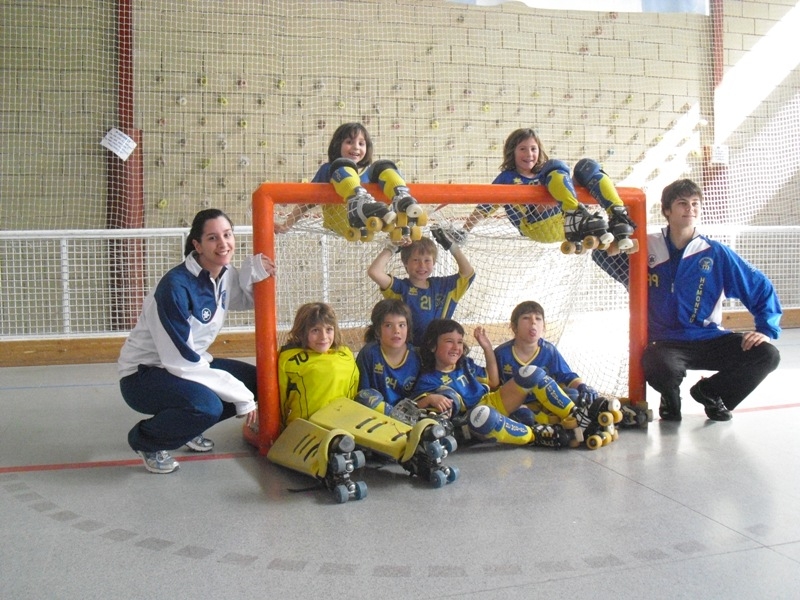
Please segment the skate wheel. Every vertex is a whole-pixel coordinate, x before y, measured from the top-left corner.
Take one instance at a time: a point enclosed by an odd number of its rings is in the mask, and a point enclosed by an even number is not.
[[[561,420],[561,425],[566,429],[575,429],[579,426],[576,417],[568,416]]]
[[[626,250],[626,254],[631,254],[635,253],[639,251],[639,244],[638,240],[634,239],[631,240],[632,244],[632,245],[630,249]]]
[[[459,478],[460,474],[460,470],[456,466],[448,467],[447,478],[447,483],[453,483]]]
[[[428,215],[423,210],[417,218],[417,225],[421,226],[425,226],[428,222]]]
[[[590,435],[586,440],[586,445],[589,450],[595,450],[603,446],[603,442],[602,438],[598,435]]]
[[[619,439],[619,432],[615,429],[613,433],[611,434],[612,438],[612,441],[618,441]]]
[[[423,208],[418,204],[412,204],[406,209],[405,213],[409,218],[414,219],[418,219],[424,212]]]
[[[343,484],[338,484],[333,490],[334,499],[338,503],[346,503],[350,496],[348,488]]]
[[[347,472],[347,460],[343,455],[339,454],[335,454],[330,456],[329,463],[331,470],[333,474],[339,474]]]
[[[444,454],[444,449],[441,444],[437,441],[430,442],[426,442],[424,447],[425,453],[430,459],[434,460],[438,460],[442,458]]]
[[[615,243],[621,252],[626,252],[633,247],[634,243],[630,238],[622,238]]]
[[[611,413],[613,415],[613,419],[615,424],[620,423],[623,419],[623,414],[621,410],[612,410]]]
[[[368,489],[366,483],[362,481],[355,482],[354,496],[356,500],[360,500],[366,498],[368,493]]]
[[[355,448],[355,442],[353,438],[348,436],[343,435],[338,439],[336,448],[341,452],[346,453],[352,452]]]
[[[561,243],[560,249],[562,253],[567,255],[577,253],[577,245],[574,243],[569,241],[565,241]]]
[[[590,250],[594,249],[598,247],[600,242],[597,237],[593,236],[585,236],[582,241],[582,247],[586,249],[586,250]]]
[[[409,225],[408,215],[404,212],[400,212],[397,216],[395,223],[396,226],[401,227],[405,227]]]
[[[399,227],[395,227],[390,233],[390,239],[394,242],[398,242],[402,240],[404,236],[403,232],[403,228]]]
[[[377,232],[381,231],[384,225],[384,220],[374,216],[367,218],[365,225],[367,230],[371,232]]]
[[[352,242],[356,242],[361,240],[361,230],[358,228],[349,228],[345,233],[345,240]]]
[[[432,487],[437,489],[443,487],[447,482],[447,477],[443,471],[439,470],[431,472],[430,476],[429,481]]]
[[[366,463],[366,459],[364,454],[361,450],[357,450],[352,453],[351,457],[353,469],[358,469],[364,467]]]
[[[602,445],[604,446],[608,445],[612,443],[613,439],[612,435],[606,431],[603,431],[598,434],[602,439]]]
[[[411,228],[411,234],[410,236],[413,241],[417,241],[421,239],[422,237],[422,231],[420,227],[418,226],[414,226],[412,227]]]
[[[361,239],[362,242],[370,242],[374,240],[375,233],[371,231],[366,231],[368,232],[363,233]]]
[[[440,443],[449,454],[454,453],[458,446],[456,439],[452,436],[445,436],[439,440]]]
[[[614,422],[614,418],[612,413],[608,412],[601,412],[598,416],[598,424],[604,427],[611,426]]]

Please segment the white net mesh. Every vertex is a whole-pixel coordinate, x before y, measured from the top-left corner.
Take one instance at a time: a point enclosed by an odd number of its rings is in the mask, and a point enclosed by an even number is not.
[[[786,0],[722,2],[723,15],[651,14],[540,10],[513,3],[484,8],[431,0],[358,1],[352,0],[201,1],[135,0],[112,3],[87,1],[0,1],[0,159],[0,221],[5,230],[97,230],[109,227],[183,228],[198,210],[212,205],[228,212],[237,225],[250,225],[250,195],[262,181],[308,181],[323,160],[333,129],[347,120],[365,123],[375,143],[376,157],[395,159],[410,182],[488,183],[497,175],[504,137],[520,125],[537,128],[549,155],[573,164],[583,155],[597,158],[618,185],[646,189],[652,223],[661,222],[656,202],[665,183],[684,175],[704,184],[707,202],[704,218],[709,225],[773,227],[799,224],[800,90],[794,39],[800,20],[800,6]],[[62,241],[40,245],[32,239],[21,245],[3,240],[0,297],[4,336],[96,334],[124,328],[127,317],[108,307],[108,291],[124,286],[127,270],[108,241],[83,242],[75,249],[81,266],[64,270]],[[797,306],[796,234],[756,229],[736,249],[773,279],[785,307]],[[150,282],[180,258],[180,246],[167,250],[148,238],[145,252],[120,255]],[[339,302],[348,286],[328,277],[305,297],[290,297],[280,309],[291,314],[297,304],[323,296]],[[140,144],[125,163],[99,144],[113,126]],[[543,265],[560,258],[545,252],[527,259]],[[314,239],[302,240],[302,227],[295,232],[297,246],[317,247]],[[590,315],[596,300],[577,299],[577,307]],[[585,275],[573,262],[566,269],[572,277]],[[73,293],[65,309],[64,281]],[[133,298],[144,287],[133,282]],[[352,284],[363,276],[354,270]]]

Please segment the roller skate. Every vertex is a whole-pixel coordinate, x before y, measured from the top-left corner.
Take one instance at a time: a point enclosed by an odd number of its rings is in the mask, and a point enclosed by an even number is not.
[[[584,205],[579,205],[577,209],[572,211],[564,211],[564,234],[566,239],[560,247],[563,254],[580,254],[596,248],[605,249],[614,241],[614,235],[608,231],[608,224],[602,214],[592,213]]]
[[[622,428],[647,428],[649,422],[653,421],[653,412],[648,407],[647,402],[641,402],[634,404],[626,399],[620,399],[621,405],[622,420],[617,424]]]
[[[614,205],[608,209],[609,217],[609,232],[613,235],[614,240],[607,249],[608,256],[613,256],[621,253],[630,254],[637,252],[639,248],[638,240],[631,238],[637,226],[628,215],[626,207]]]
[[[427,215],[420,204],[408,193],[408,190],[404,185],[395,189],[396,194],[392,200],[392,209],[397,215],[395,228],[390,234],[392,241],[397,242],[405,238],[414,241],[421,239],[422,235],[421,227],[427,224],[428,220]]]
[[[428,418],[437,422],[444,427],[446,436],[452,436],[454,433],[454,426],[449,416],[444,414],[433,411],[427,408],[419,408],[415,402],[408,398],[404,398],[392,407],[389,416],[399,421],[407,424],[413,426],[422,419]]]
[[[444,459],[458,448],[454,437],[447,435],[444,427],[436,421],[427,417],[419,420],[412,426],[392,418],[347,398],[338,398],[310,416],[312,422],[326,429],[340,428],[350,433],[354,438],[357,446],[394,460],[410,473],[424,479],[437,488],[455,481],[459,475],[458,469],[444,464]]]
[[[396,215],[396,228],[390,232],[392,242],[398,242],[404,239],[414,241],[421,239],[422,235],[421,227],[428,223],[427,215],[421,205],[411,195],[394,162],[387,160],[379,160],[374,163],[370,170],[370,182],[381,184],[385,195],[392,198],[391,204],[392,210]]]
[[[357,241],[368,242],[373,240],[376,232],[383,231],[392,231],[396,215],[387,205],[377,201],[362,187],[357,187],[354,194],[346,199],[349,228],[345,236],[348,241]]]
[[[344,430],[338,429],[328,430],[301,418],[290,423],[269,450],[267,458],[272,462],[315,478],[331,491],[336,503],[344,503],[350,500],[359,500],[367,497],[367,486],[365,482],[353,480],[352,476],[355,470],[364,466],[366,462],[363,452],[356,449],[354,438]]]
[[[575,406],[569,415],[562,420],[562,424],[565,429],[570,430],[577,444],[583,443],[591,450],[595,450],[616,440],[619,436],[616,425],[622,421],[621,403],[615,398],[610,399],[599,397],[590,406]]]
[[[457,449],[457,443],[454,437],[446,435],[445,427],[441,423],[429,418],[419,420],[409,433],[405,452],[398,462],[411,475],[427,481],[435,488],[439,488],[458,479],[460,473],[457,467],[445,465],[443,461],[446,457]]]
[[[396,213],[385,204],[377,201],[362,187],[356,164],[351,160],[343,158],[338,158],[329,167],[330,181],[339,195],[345,198],[349,228],[344,236],[350,241],[371,241],[374,237],[374,233],[382,230],[390,231],[396,218]]]

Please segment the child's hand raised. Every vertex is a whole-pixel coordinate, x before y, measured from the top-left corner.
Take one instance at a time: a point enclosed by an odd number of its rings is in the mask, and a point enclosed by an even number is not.
[[[484,327],[479,326],[475,328],[473,335],[476,340],[483,350],[487,349],[492,350],[492,345]]]

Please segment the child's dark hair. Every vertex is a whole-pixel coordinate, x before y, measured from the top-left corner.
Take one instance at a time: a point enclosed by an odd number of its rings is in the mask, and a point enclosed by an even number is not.
[[[537,314],[541,316],[544,321],[545,315],[543,307],[538,302],[532,301],[523,301],[514,308],[511,315],[510,322],[512,330],[516,333],[519,319],[522,315],[529,314]]]
[[[364,336],[364,342],[369,343],[380,339],[380,333],[382,325],[386,317],[390,315],[396,315],[406,318],[407,331],[412,331],[412,316],[410,308],[401,299],[385,299],[378,302],[373,308],[371,315],[371,324],[366,330]]]
[[[234,225],[230,219],[221,209],[203,209],[195,215],[188,235],[185,243],[184,256],[187,256],[194,251],[194,241],[202,243],[202,236],[206,222],[223,216],[229,222],[232,231]]]
[[[435,356],[435,352],[439,336],[447,333],[456,332],[463,337],[465,333],[464,329],[461,324],[454,320],[450,319],[435,319],[430,322],[425,331],[423,337],[422,342],[419,348],[423,372],[430,372],[435,370],[436,361]],[[465,344],[463,348],[463,353],[459,361],[460,365],[464,360],[470,349]]]
[[[703,197],[701,187],[690,179],[679,179],[666,186],[662,191],[661,202],[661,211],[663,216],[666,216],[665,211],[671,209],[673,203],[678,199],[687,198],[697,195],[702,202]]]
[[[334,133],[329,144],[328,151],[328,162],[331,163],[341,157],[341,149],[343,142],[349,138],[354,138],[359,134],[363,135],[366,143],[366,151],[364,157],[357,163],[357,167],[364,168],[368,166],[372,163],[373,149],[373,144],[368,132],[364,126],[357,122],[351,122],[340,125]]]
[[[291,331],[289,332],[287,341],[281,349],[294,348],[305,348],[308,340],[308,332],[315,326],[320,324],[332,326],[334,329],[334,339],[331,348],[336,348],[341,345],[342,341],[337,318],[334,310],[330,305],[320,302],[303,304],[297,311]]]
[[[539,148],[539,154],[535,165],[532,172],[537,173],[549,158],[536,131],[531,128],[520,128],[512,132],[506,139],[504,143],[503,154],[503,162],[500,168],[501,171],[516,171],[516,166],[515,153],[517,145],[528,139],[533,138]]]
[[[422,237],[422,238],[413,242],[409,245],[402,247],[400,253],[400,257],[403,264],[405,265],[414,254],[431,255],[435,263],[438,257],[438,246],[434,241],[426,237]]]

